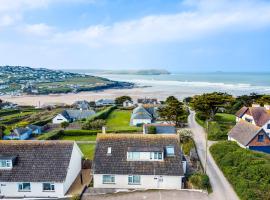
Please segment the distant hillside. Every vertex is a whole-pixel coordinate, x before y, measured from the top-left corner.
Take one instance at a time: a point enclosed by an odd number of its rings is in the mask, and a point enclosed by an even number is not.
[[[95,76],[88,75],[76,73],[66,72],[59,70],[52,70],[44,68],[35,68],[19,66],[0,66],[0,95],[8,94],[13,95],[19,95],[23,93],[30,94],[43,94],[64,93],[86,91],[101,90],[111,88],[118,88],[133,87],[133,84],[124,82],[113,81],[108,79]]]
[[[114,70],[116,71],[112,70],[107,70],[101,71],[101,73],[108,74],[114,74],[131,75],[160,75],[169,74],[171,73],[166,70],[159,70],[152,69],[148,70]]]

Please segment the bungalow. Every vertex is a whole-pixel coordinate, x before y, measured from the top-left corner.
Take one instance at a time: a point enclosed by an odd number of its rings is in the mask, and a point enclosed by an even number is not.
[[[89,102],[88,102],[84,100],[80,101],[76,101],[73,105],[74,108],[80,110],[89,110],[90,109],[90,105]]]
[[[118,135],[114,134],[100,134],[97,138],[97,142],[93,166],[94,188],[108,188],[131,189],[182,189],[186,163],[183,159],[183,156],[179,146],[178,140],[176,135],[172,135],[168,136],[158,135],[154,137],[150,135],[134,134],[122,134]]]
[[[138,126],[139,125],[152,123],[158,116],[157,113],[157,107],[145,107],[141,105],[140,105],[134,109],[132,113],[131,118],[130,125],[134,126]]]
[[[33,132],[32,129],[26,128],[16,128],[9,134],[11,135],[7,135],[2,138],[5,140],[25,140],[29,139]]]
[[[126,108],[133,107],[134,106],[133,101],[127,100],[126,99],[123,103],[123,107]]]
[[[81,161],[83,155],[76,143],[65,141],[15,141],[0,141],[0,198],[29,198],[33,199],[42,198],[60,198],[64,197],[71,185],[80,173],[81,171]]]
[[[79,120],[88,118],[96,113],[92,110],[64,110],[63,112],[59,114],[55,117],[53,118],[52,123],[55,124],[61,124],[63,122],[73,122]]]
[[[149,129],[150,127],[154,127],[155,133],[156,134],[176,134],[176,128],[175,124],[161,123],[153,123],[151,124],[144,124],[143,127],[143,133],[145,134],[149,134]]]
[[[263,152],[268,153],[270,153],[270,140],[269,136],[264,129],[260,127],[248,122],[244,120],[241,120],[236,124],[228,134],[228,140],[237,142],[240,147]]]
[[[115,100],[111,99],[100,99],[95,101],[96,106],[110,106],[115,105]]]
[[[43,130],[43,127],[41,126],[33,125],[31,124],[29,125],[25,128],[31,129],[33,134],[38,134],[36,135],[41,134],[42,134]]]
[[[138,100],[137,98],[137,103],[141,105],[145,105],[143,104],[148,105],[155,105],[159,104],[158,100],[155,98],[139,98]]]

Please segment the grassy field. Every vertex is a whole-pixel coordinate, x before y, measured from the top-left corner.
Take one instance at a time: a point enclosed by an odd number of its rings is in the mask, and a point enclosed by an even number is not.
[[[78,146],[79,146],[81,150],[84,155],[84,157],[90,160],[92,160],[94,156],[95,146],[97,145],[93,144],[78,144]]]
[[[111,113],[110,114],[106,120],[106,125],[109,131],[110,130],[135,130],[142,131],[142,128],[140,127],[134,127],[130,126],[130,123],[131,111],[127,110],[122,110],[116,109],[118,110],[115,110]]]
[[[236,143],[227,141],[225,142],[220,142],[215,144],[210,147],[210,151],[213,157],[220,168],[223,172],[226,177],[231,184],[238,195],[242,200],[270,200],[270,155],[262,153],[256,152],[241,148]]]
[[[81,141],[96,141],[96,135],[85,135],[81,136],[62,136],[58,139],[62,140],[66,140]]]
[[[217,113],[215,116],[213,121],[209,122],[209,124],[208,139],[211,140],[215,141],[220,140],[225,140],[227,139],[227,135],[228,133],[235,124],[235,116],[231,114],[221,113]],[[197,123],[206,128],[206,123],[202,120],[200,120],[197,116],[196,119]]]

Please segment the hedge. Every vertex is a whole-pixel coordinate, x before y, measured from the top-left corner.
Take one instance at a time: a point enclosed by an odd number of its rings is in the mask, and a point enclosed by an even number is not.
[[[60,137],[63,133],[63,131],[55,130],[56,131],[52,131],[41,135],[37,137],[37,140],[56,140],[60,138]]]
[[[33,125],[42,126],[43,126],[51,122],[52,120],[52,118],[49,119],[38,121],[34,123],[33,124]]]
[[[270,200],[270,156],[267,154],[257,152],[241,148],[234,142],[224,141],[226,142],[220,142],[215,144],[210,147],[210,151],[213,157],[218,165],[234,188],[240,199],[247,200],[251,199],[254,200]]]
[[[97,119],[103,119],[105,120],[109,115],[112,111],[116,109],[116,106],[113,106],[109,107],[105,109],[104,110],[97,113],[89,118],[88,117],[88,121],[93,121]]]

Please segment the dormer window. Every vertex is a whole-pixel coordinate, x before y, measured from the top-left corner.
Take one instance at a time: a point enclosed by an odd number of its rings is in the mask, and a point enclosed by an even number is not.
[[[0,160],[0,169],[3,168],[12,168],[12,160]]]
[[[267,124],[267,129],[270,129],[270,124]]]
[[[111,147],[108,147],[107,151],[107,155],[108,153],[110,156],[111,152],[111,149],[112,151]]]

